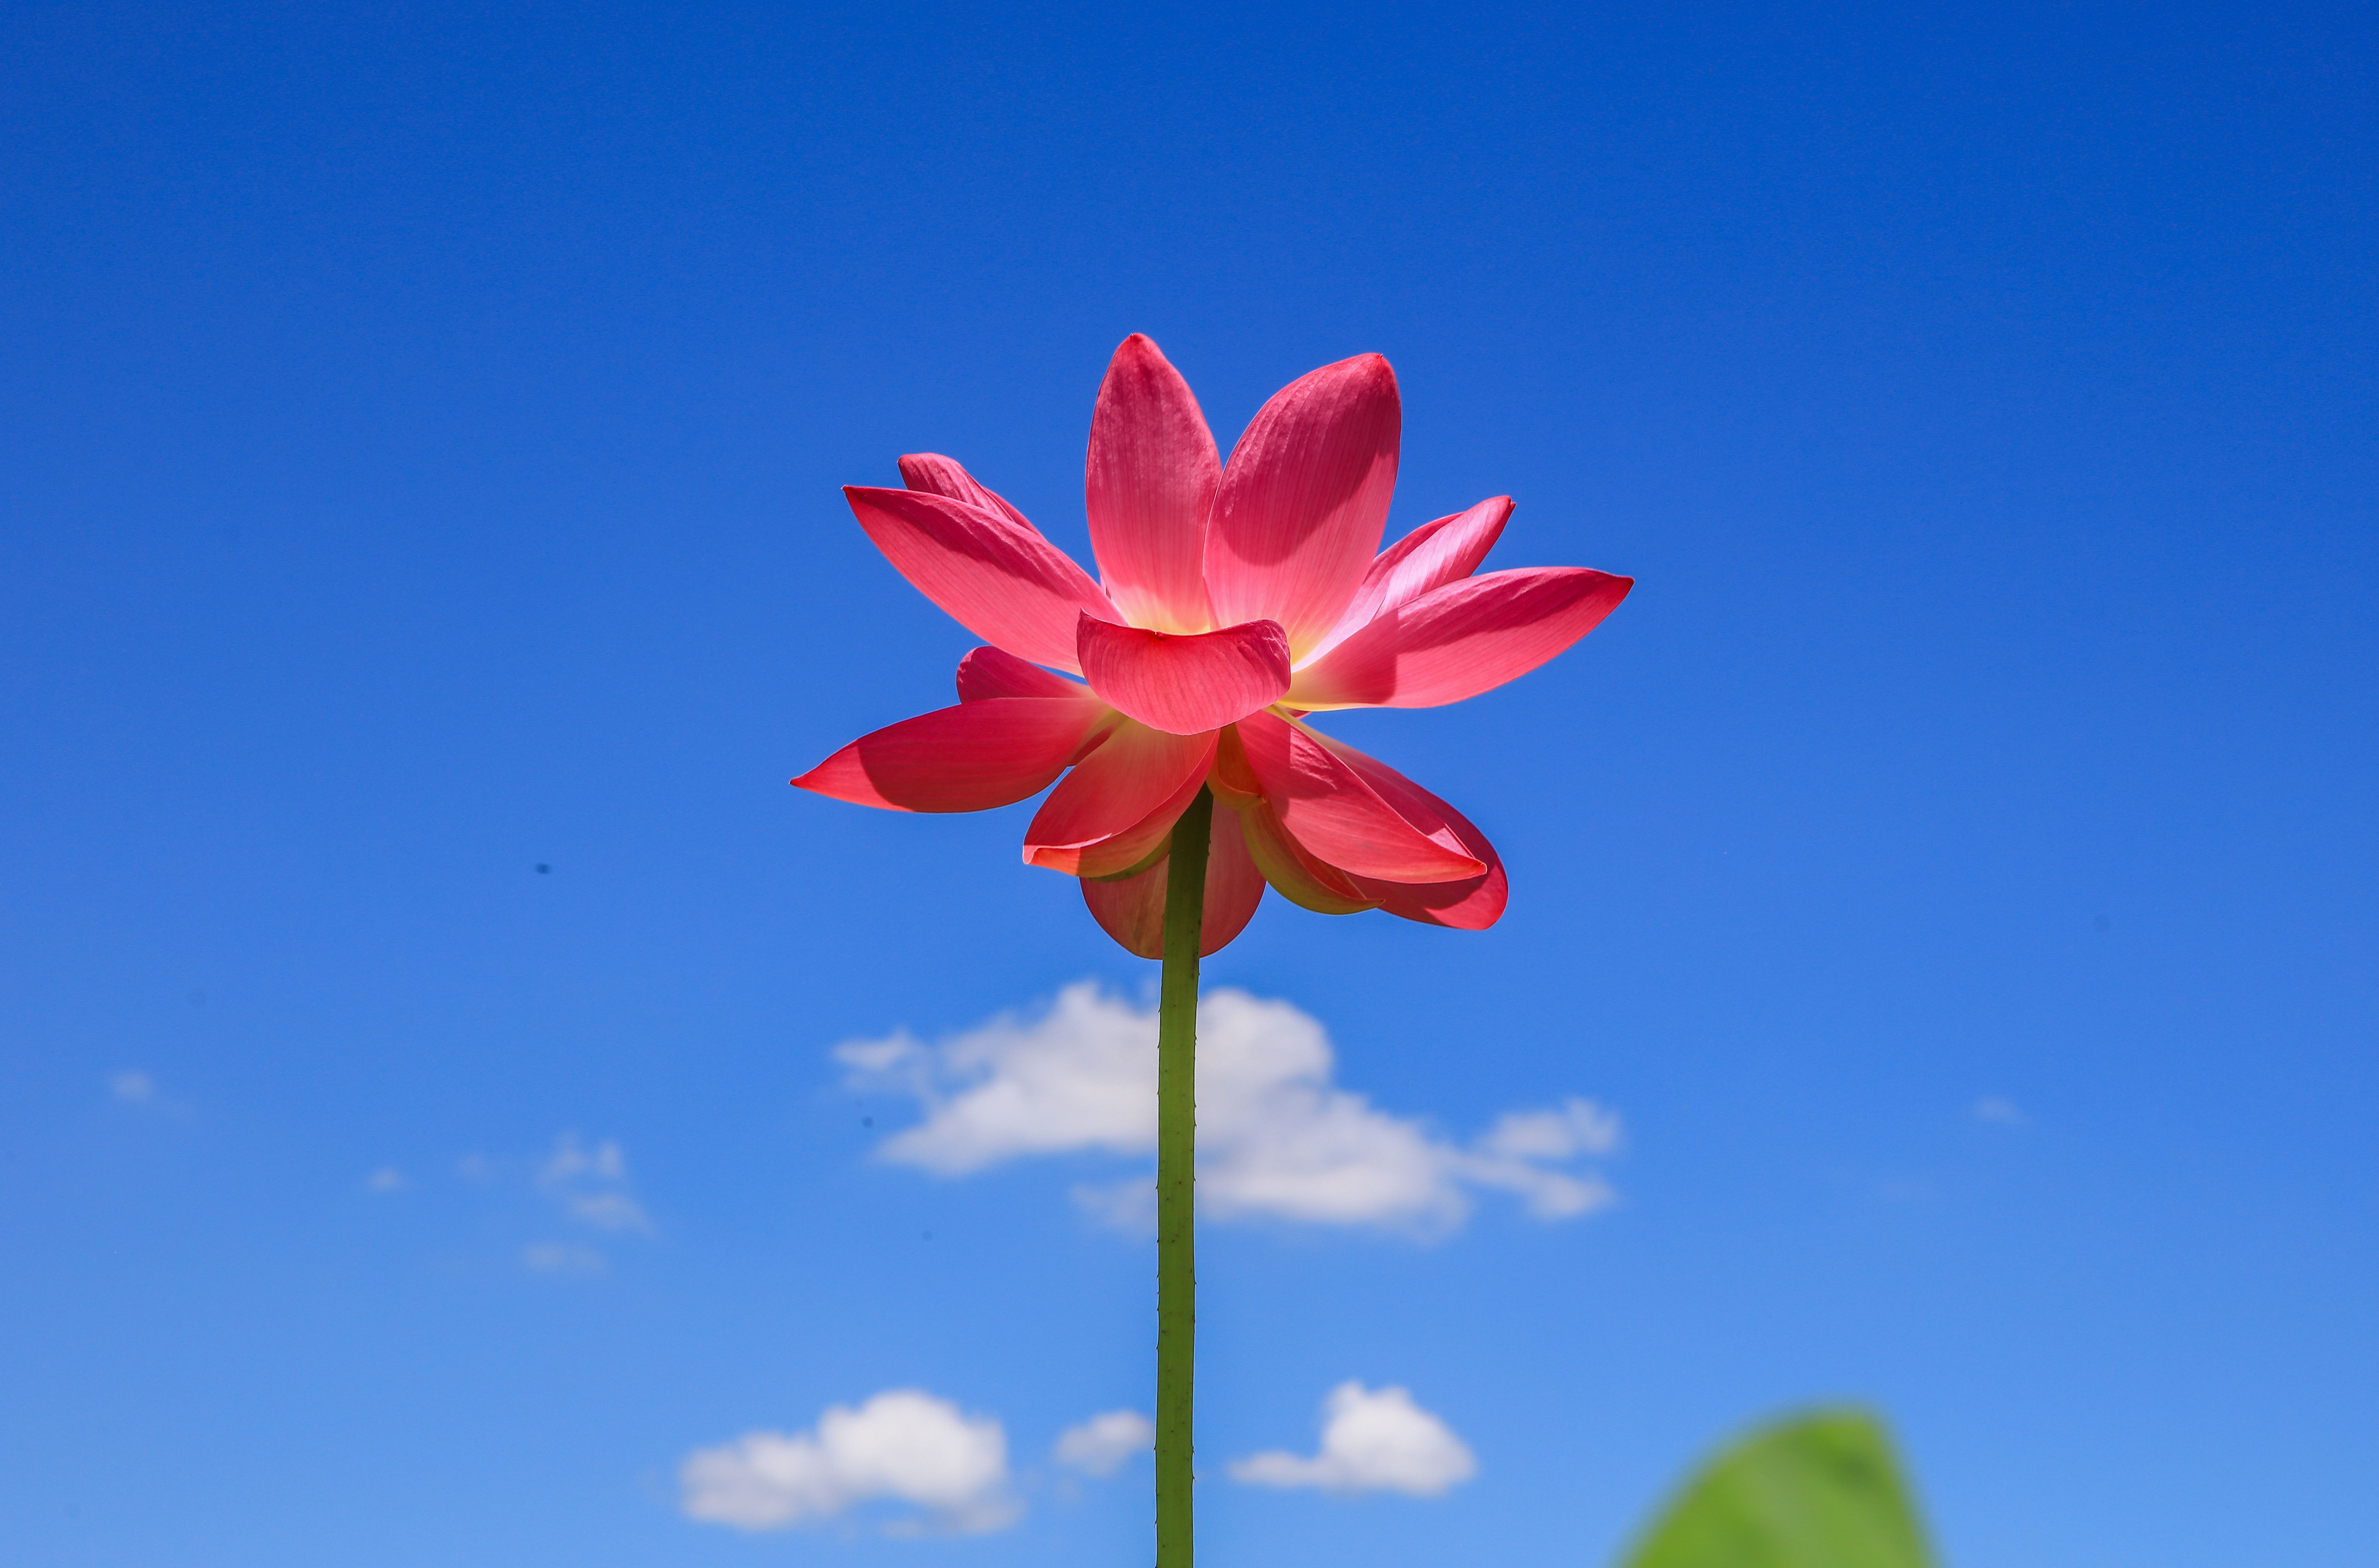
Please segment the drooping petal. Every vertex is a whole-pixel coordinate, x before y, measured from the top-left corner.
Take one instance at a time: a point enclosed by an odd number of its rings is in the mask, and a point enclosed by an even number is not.
[[[1027,863],[1083,876],[1109,875],[1140,865],[1160,849],[1174,822],[1193,799],[1213,762],[1216,735],[1176,736],[1125,718],[1048,796],[1027,828],[1023,857]]]
[[[1354,876],[1348,880],[1389,912],[1409,920],[1462,929],[1483,929],[1499,920],[1507,901],[1507,881],[1501,859],[1484,835],[1451,806],[1384,764],[1330,737],[1318,737],[1333,754],[1355,770],[1408,821],[1451,837],[1487,866],[1483,874],[1461,880],[1424,884],[1407,884]]]
[[[1085,611],[1112,620],[1116,612],[1104,593],[1078,565],[1030,526],[990,510],[928,491],[846,487],[845,493],[863,528],[906,579],[968,629],[1018,657],[1075,672],[1075,621]]]
[[[956,672],[957,690],[962,703],[1002,697],[1065,698],[1097,701],[1089,689],[991,645],[975,648],[962,658]]]
[[[1395,377],[1385,359],[1371,353],[1314,370],[1276,393],[1251,420],[1226,466],[1205,544],[1204,574],[1214,620],[1224,625],[1260,619],[1279,621],[1299,657],[1329,633],[1351,600],[1379,545],[1398,464],[1401,415]]]
[[[1267,712],[1244,718],[1237,728],[1248,762],[1283,827],[1313,857],[1347,874],[1400,882],[1448,881],[1483,874],[1487,865],[1463,850],[1450,832],[1421,826],[1407,819],[1357,771],[1310,731]]]
[[[1313,657],[1323,654],[1386,609],[1401,605],[1433,588],[1471,575],[1498,538],[1515,506],[1511,498],[1499,496],[1484,501],[1465,511],[1421,525],[1376,557],[1338,623],[1315,649]]]
[[[1094,410],[1085,469],[1085,497],[1090,537],[1105,586],[1129,624],[1168,633],[1198,633],[1213,627],[1203,577],[1204,535],[1223,471],[1215,443],[1190,387],[1147,336],[1134,333],[1118,347],[1106,372]]]
[[[1203,633],[1173,634],[1117,625],[1084,613],[1078,624],[1078,657],[1085,677],[1100,698],[1143,724],[1181,736],[1214,730],[1271,705],[1290,687],[1290,666],[1286,638],[1275,621],[1259,621]]]
[[[791,782],[797,787],[855,803],[903,811],[944,813],[989,809],[1020,801],[1046,787],[1066,767],[1107,713],[1096,701],[1004,697],[969,703],[927,713],[863,736]]]
[[[1316,859],[1286,833],[1271,806],[1259,799],[1238,812],[1249,854],[1266,882],[1290,901],[1317,913],[1349,914],[1377,907],[1377,899],[1367,895],[1351,878]],[[1452,886],[1428,883],[1422,887]]]
[[[1218,805],[1214,813],[1202,923],[1201,956],[1210,955],[1229,943],[1245,928],[1260,903],[1266,884],[1250,856],[1241,830],[1239,814]],[[1163,958],[1163,924],[1167,898],[1170,853],[1141,872],[1116,880],[1083,879],[1081,884],[1085,902],[1102,927],[1124,948],[1149,959]]]
[[[1419,707],[1457,702],[1505,683],[1548,661],[1595,628],[1632,588],[1632,579],[1576,568],[1540,568],[1503,572],[1450,583],[1383,613],[1299,672],[1286,700],[1289,706],[1310,710],[1364,706]]]
[[[933,493],[989,510],[1020,525],[1030,528],[1030,523],[1020,511],[995,491],[981,484],[958,461],[937,453],[903,454],[897,463],[908,489]]]

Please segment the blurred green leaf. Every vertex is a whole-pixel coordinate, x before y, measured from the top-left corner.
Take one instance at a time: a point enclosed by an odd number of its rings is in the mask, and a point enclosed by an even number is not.
[[[1857,1410],[1825,1410],[1758,1429],[1718,1454],[1694,1476],[1625,1561],[1625,1568],[1931,1568],[1932,1559],[1887,1435],[1878,1419]]]

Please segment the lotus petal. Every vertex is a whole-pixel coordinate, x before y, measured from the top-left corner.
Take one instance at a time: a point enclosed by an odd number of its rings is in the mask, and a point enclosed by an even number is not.
[[[1632,579],[1578,568],[1540,568],[1503,572],[1452,582],[1384,611],[1299,672],[1285,701],[1290,706],[1310,710],[1366,706],[1420,707],[1456,702],[1494,688],[1540,666],[1594,629],[1632,588]]]
[[[1177,736],[1123,718],[1049,795],[1027,828],[1023,855],[1027,863],[1083,876],[1109,875],[1137,867],[1160,850],[1173,823],[1194,797],[1213,762],[1215,735]]]
[[[936,453],[903,454],[897,463],[908,489],[934,493],[994,512],[1025,528],[1033,526],[1021,513],[1005,499],[978,481],[956,460]]]
[[[861,737],[791,782],[794,786],[855,803],[901,811],[944,813],[990,809],[1025,799],[1048,786],[1077,754],[1107,711],[1097,702],[1006,697],[967,703],[924,714]]]
[[[1308,658],[1317,658],[1383,612],[1443,585],[1471,575],[1498,538],[1515,506],[1510,497],[1485,500],[1464,512],[1422,524],[1374,559],[1355,597],[1334,628]]]
[[[1211,955],[1234,939],[1253,917],[1266,883],[1250,856],[1240,827],[1241,814],[1218,804],[1214,813],[1202,915],[1201,955]],[[1170,852],[1144,870],[1121,879],[1083,879],[1081,884],[1086,905],[1103,928],[1124,948],[1148,959],[1163,958],[1163,922],[1167,899]]]
[[[1386,765],[1334,739],[1317,735],[1326,749],[1358,773],[1407,820],[1438,835],[1449,836],[1487,867],[1483,875],[1455,881],[1413,885],[1354,876],[1347,879],[1388,912],[1418,922],[1464,929],[1483,929],[1498,921],[1507,901],[1507,882],[1501,859],[1482,832],[1448,804]]]
[[[1238,812],[1249,853],[1265,881],[1290,901],[1315,912],[1336,915],[1355,913],[1377,907],[1378,901],[1344,874],[1315,858],[1286,832],[1273,808],[1260,800]],[[1429,884],[1421,887],[1454,886]]]
[[[1134,333],[1117,348],[1104,380],[1093,413],[1085,473],[1085,497],[1090,537],[1105,589],[1129,624],[1166,633],[1201,633],[1213,627],[1203,576],[1204,536],[1223,471],[1214,440],[1189,385],[1148,337]]]
[[[1089,689],[988,645],[972,650],[961,659],[956,673],[957,689],[962,703],[997,697],[1068,698],[1097,701]]]
[[[1084,611],[1110,620],[1117,614],[1105,596],[1081,568],[1031,526],[984,507],[926,491],[846,487],[845,493],[863,530],[908,581],[972,632],[1022,659],[1075,672],[1075,621]]]
[[[1352,599],[1379,546],[1396,472],[1402,415],[1395,378],[1385,359],[1372,353],[1311,371],[1274,395],[1250,423],[1226,466],[1205,542],[1204,574],[1214,621],[1226,625],[1265,618],[1280,622],[1294,653],[1300,657],[1332,630]]]
[[[1448,881],[1484,874],[1487,863],[1467,852],[1442,823],[1423,826],[1407,819],[1353,767],[1307,729],[1268,713],[1252,716],[1237,726],[1247,760],[1283,827],[1313,857],[1346,874],[1400,882]]]
[[[1078,657],[1091,687],[1102,700],[1142,723],[1180,736],[1212,731],[1271,705],[1290,687],[1290,667],[1286,639],[1278,624],[1264,620],[1202,633],[1173,634],[1116,625],[1084,614],[1078,625]]]

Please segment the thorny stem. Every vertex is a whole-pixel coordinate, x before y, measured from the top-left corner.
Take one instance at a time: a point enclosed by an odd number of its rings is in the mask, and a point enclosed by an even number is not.
[[[1192,1568],[1192,1411],[1195,1310],[1194,1257],[1195,1034],[1204,897],[1214,800],[1203,788],[1173,829],[1164,920],[1158,1067],[1158,1329],[1155,1453],[1156,1568]]]

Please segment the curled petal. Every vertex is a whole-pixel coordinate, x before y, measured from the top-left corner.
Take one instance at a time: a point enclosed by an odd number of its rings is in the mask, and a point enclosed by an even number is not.
[[[1287,641],[1276,622],[1259,621],[1208,633],[1177,635],[1117,625],[1084,613],[1078,621],[1078,657],[1090,685],[1102,700],[1143,724],[1181,736],[1212,731],[1271,705],[1289,688],[1290,669]]]
[[[1238,812],[1249,853],[1265,881],[1292,902],[1313,911],[1327,914],[1349,914],[1375,908],[1378,901],[1345,874],[1315,858],[1287,834],[1272,807],[1259,800]]]
[[[937,453],[903,454],[897,462],[905,485],[911,490],[934,493],[993,512],[1023,527],[1033,526],[1019,510],[996,492],[978,482],[959,462]]]
[[[960,660],[956,675],[958,693],[963,703],[998,697],[1063,698],[1096,701],[1087,688],[990,645],[973,649]]]
[[[1281,623],[1300,657],[1332,630],[1353,597],[1378,547],[1396,473],[1402,416],[1395,378],[1385,359],[1372,353],[1311,371],[1274,395],[1250,423],[1226,466],[1205,542],[1204,574],[1214,620],[1225,625],[1268,618]]]
[[[1628,593],[1633,580],[1585,569],[1542,568],[1503,572],[1447,584],[1385,611],[1299,672],[1286,702],[1306,710],[1366,706],[1420,707],[1457,702],[1505,683],[1548,661],[1595,628]]]
[[[1324,746],[1365,779],[1407,819],[1439,835],[1451,838],[1487,866],[1482,875],[1455,881],[1423,884],[1401,884],[1355,876],[1348,880],[1388,912],[1408,920],[1462,929],[1484,929],[1499,920],[1507,901],[1507,880],[1499,856],[1482,833],[1449,805],[1386,765],[1335,740],[1316,735]]]
[[[1189,386],[1149,338],[1134,333],[1117,348],[1101,388],[1093,415],[1085,471],[1086,509],[1091,540],[1105,588],[1129,623],[1167,633],[1202,633],[1214,624],[1209,613],[1202,567],[1205,531],[1223,470],[1214,440]]]
[[[1126,719],[1122,719],[1050,794],[1028,826],[1023,854],[1027,863],[1081,876],[1104,876],[1133,869],[1159,851],[1175,821],[1194,797],[1213,762],[1215,735],[1177,736]]]
[[[1242,833],[1240,814],[1218,805],[1214,813],[1202,924],[1201,956],[1211,955],[1234,939],[1251,919],[1261,900],[1266,883],[1250,856]],[[1163,958],[1163,926],[1170,871],[1169,851],[1146,869],[1126,878],[1107,880],[1083,879],[1081,884],[1085,902],[1099,923],[1118,944],[1138,956],[1153,959]]]
[[[1079,566],[1028,525],[980,506],[925,491],[846,487],[845,493],[863,528],[906,579],[968,629],[1020,658],[1075,671],[1075,621],[1085,611],[1111,620],[1116,612],[1105,596]]]
[[[1439,823],[1425,826],[1408,820],[1358,771],[1310,731],[1266,712],[1239,722],[1238,733],[1263,795],[1285,828],[1310,854],[1346,874],[1398,882],[1449,881],[1480,875],[1489,869]]]
[[[852,742],[791,783],[797,787],[855,803],[903,811],[942,813],[983,810],[1020,802],[1046,787],[1069,765],[1108,712],[1093,700],[1057,700],[1011,697],[960,704],[892,725]]]
[[[1329,636],[1314,650],[1316,658],[1384,611],[1403,604],[1433,588],[1471,575],[1497,539],[1515,507],[1511,498],[1499,496],[1484,501],[1465,511],[1421,525],[1374,559],[1354,597]]]

